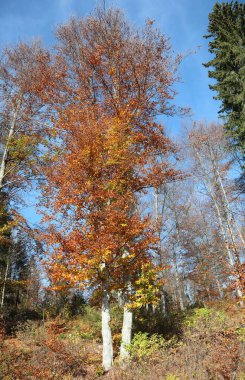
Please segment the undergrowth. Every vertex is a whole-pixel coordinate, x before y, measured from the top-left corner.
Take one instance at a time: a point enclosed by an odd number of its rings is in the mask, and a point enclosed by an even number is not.
[[[225,308],[213,305],[208,307],[189,310],[184,313],[176,313],[170,316],[161,319],[157,313],[149,315],[138,312],[135,318],[135,326],[132,344],[128,347],[132,360],[122,367],[116,359],[113,370],[104,375],[101,366],[101,321],[99,311],[94,307],[85,306],[82,315],[68,319],[57,318],[45,321],[27,321],[18,324],[13,335],[2,337],[0,344],[1,353],[0,360],[0,379],[7,380],[26,380],[85,379],[90,380],[102,377],[113,380],[187,380],[191,379],[202,380],[245,380],[245,370],[243,362],[245,334],[241,311],[235,304]],[[115,307],[112,311],[112,326],[115,352],[117,356],[120,342],[120,329],[122,314],[119,308]],[[152,320],[156,323],[155,329]],[[142,326],[141,332],[138,326]]]

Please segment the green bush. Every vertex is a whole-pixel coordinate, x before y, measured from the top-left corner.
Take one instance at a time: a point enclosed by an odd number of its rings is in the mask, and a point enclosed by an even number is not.
[[[238,337],[239,340],[243,343],[245,343],[245,327],[241,327],[237,328],[235,332]]]
[[[224,313],[226,312],[222,311],[204,307],[206,308],[202,308],[194,309],[190,316],[189,314],[185,319],[185,324],[188,330],[192,332],[203,329],[208,333],[210,332],[214,332],[219,331],[225,328],[228,324],[228,316]]]
[[[245,372],[242,372],[238,374],[237,380],[245,380]]]
[[[177,376],[173,374],[167,374],[165,378],[165,380],[179,380],[181,379]]]
[[[150,334],[138,332],[134,337],[131,344],[127,347],[132,358],[134,359],[141,360],[145,358],[148,358],[152,356],[161,350],[166,346],[166,342],[164,338],[158,334],[154,334],[151,336],[148,335]]]

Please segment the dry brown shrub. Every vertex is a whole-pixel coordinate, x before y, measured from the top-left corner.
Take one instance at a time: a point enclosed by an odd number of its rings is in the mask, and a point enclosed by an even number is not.
[[[84,343],[81,339],[74,341],[62,335],[66,330],[60,327],[61,324],[59,320],[57,323],[53,322],[46,325],[38,325],[37,323],[29,322],[19,327],[16,337],[9,338],[2,342],[0,362],[0,367],[1,379],[12,380],[37,380],[74,379],[93,378],[92,374],[95,370],[94,366],[91,367],[87,350],[84,349]],[[93,358],[97,365],[100,360],[100,356],[96,353]],[[90,359],[93,355],[93,346],[86,345],[90,352]]]

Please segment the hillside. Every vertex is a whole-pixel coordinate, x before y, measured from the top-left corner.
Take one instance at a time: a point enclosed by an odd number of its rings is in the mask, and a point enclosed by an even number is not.
[[[100,331],[101,327],[100,312],[94,307],[86,306],[81,316],[73,318],[64,318],[59,317],[42,321],[33,321],[29,320],[17,324],[10,334],[2,334],[1,345],[0,373],[3,380],[60,379],[68,380],[77,379],[85,379],[90,380],[99,378],[103,379],[126,380],[180,380],[188,379],[205,380],[212,379],[243,380],[245,376],[245,368],[243,360],[244,352],[244,322],[241,309],[235,304],[225,305],[216,303],[211,306],[192,309],[183,313],[175,312],[163,318],[159,313],[146,312],[142,310],[136,317],[134,323],[134,337],[130,348],[131,360],[121,365],[117,358],[118,350],[116,350],[115,365],[109,373],[104,374],[101,364],[101,352],[102,348]],[[112,324],[114,345],[118,347],[120,339],[120,310],[115,306],[112,313],[113,317]]]

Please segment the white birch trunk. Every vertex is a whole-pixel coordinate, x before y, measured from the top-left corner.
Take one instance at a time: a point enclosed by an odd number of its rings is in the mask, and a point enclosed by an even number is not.
[[[166,308],[166,299],[164,291],[161,291],[161,294],[160,307],[162,315],[165,316],[167,315]]]
[[[216,200],[216,197],[212,189],[212,185],[209,179],[209,176],[201,158],[201,157],[197,149],[193,146],[194,149],[197,157],[205,175],[205,181],[214,204],[216,211],[218,219],[219,224],[224,241],[228,256],[231,269],[233,266],[236,270],[236,262],[234,262],[233,254],[232,253],[230,249],[225,227],[222,219],[221,212],[221,211],[218,204]],[[242,298],[243,294],[241,287],[239,283],[237,283],[236,286],[236,291],[238,298]],[[229,234],[233,244],[233,235]],[[242,307],[243,306],[243,302],[241,301],[240,303]],[[229,224],[226,226],[229,227]],[[226,219],[226,223],[227,225],[227,221]],[[230,233],[230,229],[228,232]]]
[[[0,306],[1,308],[2,309],[4,305],[5,293],[7,279],[8,275],[9,265],[9,261],[7,261],[7,263],[5,273],[3,285],[2,289],[1,302]]]
[[[109,292],[105,290],[104,290],[102,298],[102,330],[103,352],[103,358],[102,363],[104,370],[105,371],[109,371],[111,368],[113,364],[113,344],[111,331],[110,322],[110,309]]]
[[[161,216],[159,210],[159,189],[157,188],[155,188],[155,216],[156,222],[158,226],[158,232],[157,230],[158,236],[158,249],[159,259],[161,264],[164,265],[162,254],[161,239],[161,227],[162,221],[160,224],[160,220]],[[163,288],[161,291],[161,295],[160,308],[163,315],[164,316],[166,316],[166,301],[165,296]],[[162,213],[163,215],[164,206],[165,200],[162,206]]]
[[[182,273],[180,276],[178,269],[177,256],[177,252],[175,255],[175,262],[176,278],[176,282],[178,286],[178,290],[180,303],[180,307],[181,311],[184,311],[185,307],[184,302],[183,295],[185,287],[185,285],[183,277],[184,266],[183,259],[181,243],[180,238],[178,223],[177,219],[176,208],[174,211],[175,225],[177,240],[178,249],[179,255],[179,259],[180,265],[182,269]],[[183,294],[182,291],[182,286],[183,288]]]
[[[245,242],[242,234],[235,217],[230,207],[230,205],[225,188],[223,184],[222,176],[221,175],[212,150],[211,148],[211,157],[213,169],[217,177],[217,181],[218,181],[220,186],[221,192],[224,198],[225,203],[224,207],[228,208],[227,209],[227,215],[228,223],[230,223],[229,219],[228,218],[228,214],[230,215],[234,223],[238,234],[243,245],[244,248],[245,246]]]
[[[234,216],[231,212],[228,199],[223,185],[222,179],[220,174],[212,150],[210,154],[211,157],[212,165],[211,169],[213,173],[214,177],[214,182],[220,193],[221,205],[224,217],[228,232],[232,246],[232,249],[235,260],[233,260],[233,265],[238,274],[239,272],[238,268],[240,263],[239,255],[235,241],[235,237],[234,236],[233,231],[229,217],[229,212],[233,218],[233,221],[235,221]],[[236,292],[239,299],[240,297],[240,304],[243,308],[244,304],[242,299],[243,293],[242,289],[239,278],[236,285]],[[236,223],[238,234],[243,244],[244,244],[244,241]]]
[[[177,256],[174,245],[173,248],[173,256],[174,272],[176,289],[178,301],[180,308],[181,311],[184,311],[185,308],[182,293],[180,278],[178,269]]]
[[[131,344],[132,335],[133,315],[132,311],[130,310],[125,306],[124,307],[123,324],[122,331],[122,335],[120,351],[120,359],[124,361],[125,360],[129,358],[129,352],[127,346]]]
[[[3,186],[3,183],[5,175],[6,165],[8,154],[9,148],[9,144],[14,133],[17,118],[19,110],[21,105],[22,97],[19,97],[16,108],[14,112],[12,121],[10,127],[9,132],[5,146],[0,166],[0,190]]]
[[[176,288],[177,292],[179,301],[180,310],[183,311],[185,310],[184,303],[182,295],[181,286],[180,282],[178,269],[176,259],[176,257],[175,256],[174,263],[174,270],[175,274]]]

